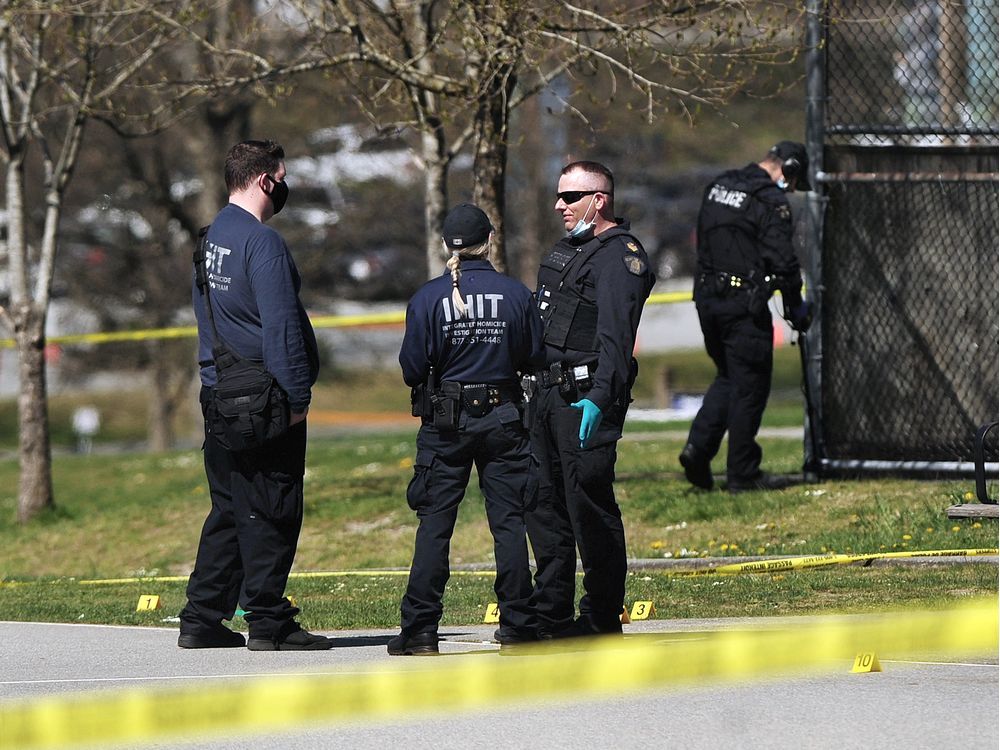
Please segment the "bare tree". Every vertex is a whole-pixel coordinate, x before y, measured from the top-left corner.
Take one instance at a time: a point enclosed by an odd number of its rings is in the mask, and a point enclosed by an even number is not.
[[[610,99],[594,103],[602,107],[630,92],[629,107],[637,94],[643,117],[650,119],[663,111],[676,111],[691,119],[693,107],[719,105],[745,85],[759,66],[786,62],[796,55],[800,10],[795,3],[718,0],[694,3],[665,0],[650,2],[539,2],[535,0],[505,0],[489,3],[450,0],[287,0],[297,9],[306,48],[295,64],[297,70],[348,65],[374,119],[392,127],[409,126],[420,136],[416,151],[425,169],[428,269],[432,273],[440,267],[438,236],[448,201],[448,171],[456,155],[470,143],[474,157],[473,199],[486,210],[497,229],[497,265],[506,266],[503,226],[508,132],[511,111],[561,78],[592,84],[597,80]],[[386,118],[410,109],[410,118],[386,124]],[[291,65],[276,63],[275,70],[290,71]],[[585,119],[583,107],[571,109]]]
[[[179,313],[190,305],[191,244],[187,215],[194,212],[199,196],[191,187],[181,196],[175,188],[192,184],[191,176],[178,170],[178,158],[195,128],[188,126],[182,140],[179,128],[148,139],[124,139],[104,128],[90,128],[82,148],[78,171],[89,176],[86,186],[68,195],[65,218],[60,229],[60,252],[54,282],[75,308],[89,311],[101,332],[130,328],[164,328],[180,324]],[[148,379],[144,397],[148,412],[147,445],[152,450],[165,450],[173,445],[175,415],[193,387],[194,346],[190,340],[149,339],[141,342],[103,345],[96,348],[72,348],[61,355],[60,374],[63,379],[98,369],[117,373],[125,380]]]
[[[12,331],[19,357],[20,481],[17,518],[23,522],[54,505],[45,370],[45,326],[48,313],[66,191],[77,165],[85,127],[94,118],[147,130],[164,127],[225,86],[213,83],[220,78],[230,81],[255,68],[252,54],[217,46],[203,37],[197,42],[206,55],[221,62],[219,68],[195,71],[174,81],[162,73],[173,68],[168,54],[182,38],[190,44],[198,35],[199,24],[208,16],[206,3],[195,0],[9,0],[0,18],[0,163],[3,167],[7,238],[2,258],[6,261],[10,291],[0,302],[0,321]],[[35,183],[41,186],[41,207],[26,201],[27,188]]]
[[[252,51],[264,45],[251,0],[218,0],[208,5],[191,29],[175,39],[159,60],[159,74],[175,82],[172,87],[135,86],[128,112],[108,113],[100,117],[118,137],[110,142],[124,164],[126,182],[111,199],[117,208],[140,213],[152,230],[141,239],[130,232],[110,239],[119,270],[109,275],[106,267],[74,275],[68,282],[77,289],[76,299],[89,300],[96,290],[112,304],[99,303],[106,322],[102,331],[126,325],[159,328],[175,324],[178,311],[190,305],[190,285],[178,282],[190,274],[193,240],[199,227],[209,222],[226,197],[220,160],[234,142],[248,138],[255,96],[243,86],[219,89],[208,100],[190,84],[200,79],[207,83],[232,73],[227,50]],[[175,444],[174,421],[190,391],[192,369],[189,342],[150,341],[141,347],[122,347],[119,362],[149,377],[148,446],[153,450],[164,450]],[[166,103],[171,104],[152,119],[143,115]],[[175,190],[179,185],[190,185],[189,190]],[[133,256],[136,263],[121,262]]]
[[[0,309],[0,318],[13,332],[19,357],[20,483],[17,516],[22,523],[54,503],[51,479],[51,461],[44,358],[45,328],[58,243],[58,230],[65,192],[76,165],[85,124],[97,109],[154,58],[171,38],[161,29],[138,24],[140,16],[120,3],[80,0],[74,3],[49,3],[37,0],[13,0],[0,18],[0,122],[4,144],[0,156],[5,172],[5,203],[7,223],[7,262],[10,287],[9,299]],[[45,202],[39,218],[25,200],[25,186],[32,158],[36,159]]]

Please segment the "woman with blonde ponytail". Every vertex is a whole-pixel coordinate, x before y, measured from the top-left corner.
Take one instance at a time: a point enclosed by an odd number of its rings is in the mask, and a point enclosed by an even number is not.
[[[523,424],[523,399],[520,376],[535,372],[544,357],[541,320],[530,291],[521,283],[497,272],[488,259],[493,228],[486,214],[473,204],[461,204],[448,213],[443,226],[443,242],[449,254],[446,273],[427,282],[408,303],[404,337],[399,358],[405,382],[413,389],[414,414],[421,417],[413,477],[407,490],[407,501],[419,519],[407,588],[401,604],[401,632],[387,644],[390,655],[437,654],[444,588],[449,576],[449,546],[458,510],[475,464],[494,541],[497,575],[494,586],[500,611],[500,627],[494,634],[502,649],[537,639],[537,615],[529,602],[533,582],[529,568],[524,513],[533,493],[532,468],[527,429]]]
[[[461,274],[460,265],[461,258],[459,250],[453,250],[447,262],[446,266],[452,277],[452,298],[455,311],[459,313],[458,317],[464,317],[466,309],[461,297],[460,288],[460,278]]]
[[[492,226],[490,226],[490,233],[484,242],[478,245],[459,249],[448,247],[446,239],[445,246],[450,253],[446,266],[451,275],[452,283],[452,304],[457,317],[466,317],[466,307],[460,291],[461,263],[462,259],[481,258],[488,258],[491,246],[492,232]]]

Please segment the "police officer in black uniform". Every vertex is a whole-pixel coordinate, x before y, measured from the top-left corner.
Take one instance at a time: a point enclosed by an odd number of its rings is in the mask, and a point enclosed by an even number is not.
[[[627,569],[624,527],[613,489],[616,450],[638,366],[632,355],[642,308],[655,280],[645,253],[626,221],[614,217],[614,177],[607,167],[593,161],[569,163],[561,172],[555,205],[569,234],[541,261],[536,297],[545,325],[546,367],[536,373],[532,446],[540,465],[537,505],[528,515],[528,532],[536,562],[535,599],[542,637],[566,637],[620,632]],[[574,621],[576,557],[578,548],[584,572],[584,594],[579,603],[579,618]]]
[[[760,470],[762,450],[755,440],[770,391],[773,351],[772,317],[767,303],[775,289],[781,291],[785,317],[796,330],[805,331],[811,322],[811,306],[802,300],[800,267],[793,248],[793,223],[786,192],[808,188],[806,147],[799,143],[783,141],[774,146],[761,161],[721,174],[706,188],[698,220],[697,243],[697,267],[694,296],[707,351],[718,371],[694,420],[680,458],[687,479],[696,486],[708,490],[714,485],[710,464],[728,430],[727,489],[731,492],[778,488],[789,484],[784,478],[767,475]]]
[[[426,283],[409,302],[403,343],[399,357],[405,382],[413,388],[414,414],[421,416],[413,478],[407,490],[407,501],[419,519],[407,589],[401,604],[401,633],[387,644],[389,655],[437,654],[444,588],[449,577],[449,546],[458,511],[475,463],[493,538],[497,573],[495,584],[501,623],[495,635],[502,647],[536,639],[537,622],[530,601],[532,587],[524,519],[525,503],[530,499],[531,459],[528,432],[524,425],[521,374],[537,368],[542,360],[541,323],[530,291],[519,282],[497,272],[488,259],[493,228],[484,212],[472,204],[461,204],[448,213],[443,226],[444,242],[451,255],[447,273]]]

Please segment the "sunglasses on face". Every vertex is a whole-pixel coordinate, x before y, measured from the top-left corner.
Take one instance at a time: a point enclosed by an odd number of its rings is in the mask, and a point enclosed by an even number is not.
[[[565,203],[569,205],[577,202],[586,196],[606,192],[599,190],[590,190],[588,191],[565,191],[557,193],[557,199],[561,199]]]

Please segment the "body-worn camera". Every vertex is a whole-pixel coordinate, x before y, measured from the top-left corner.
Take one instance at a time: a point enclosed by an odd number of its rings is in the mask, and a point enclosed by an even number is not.
[[[582,392],[590,389],[592,385],[592,380],[590,371],[588,365],[579,365],[572,368],[572,379],[578,392]]]

